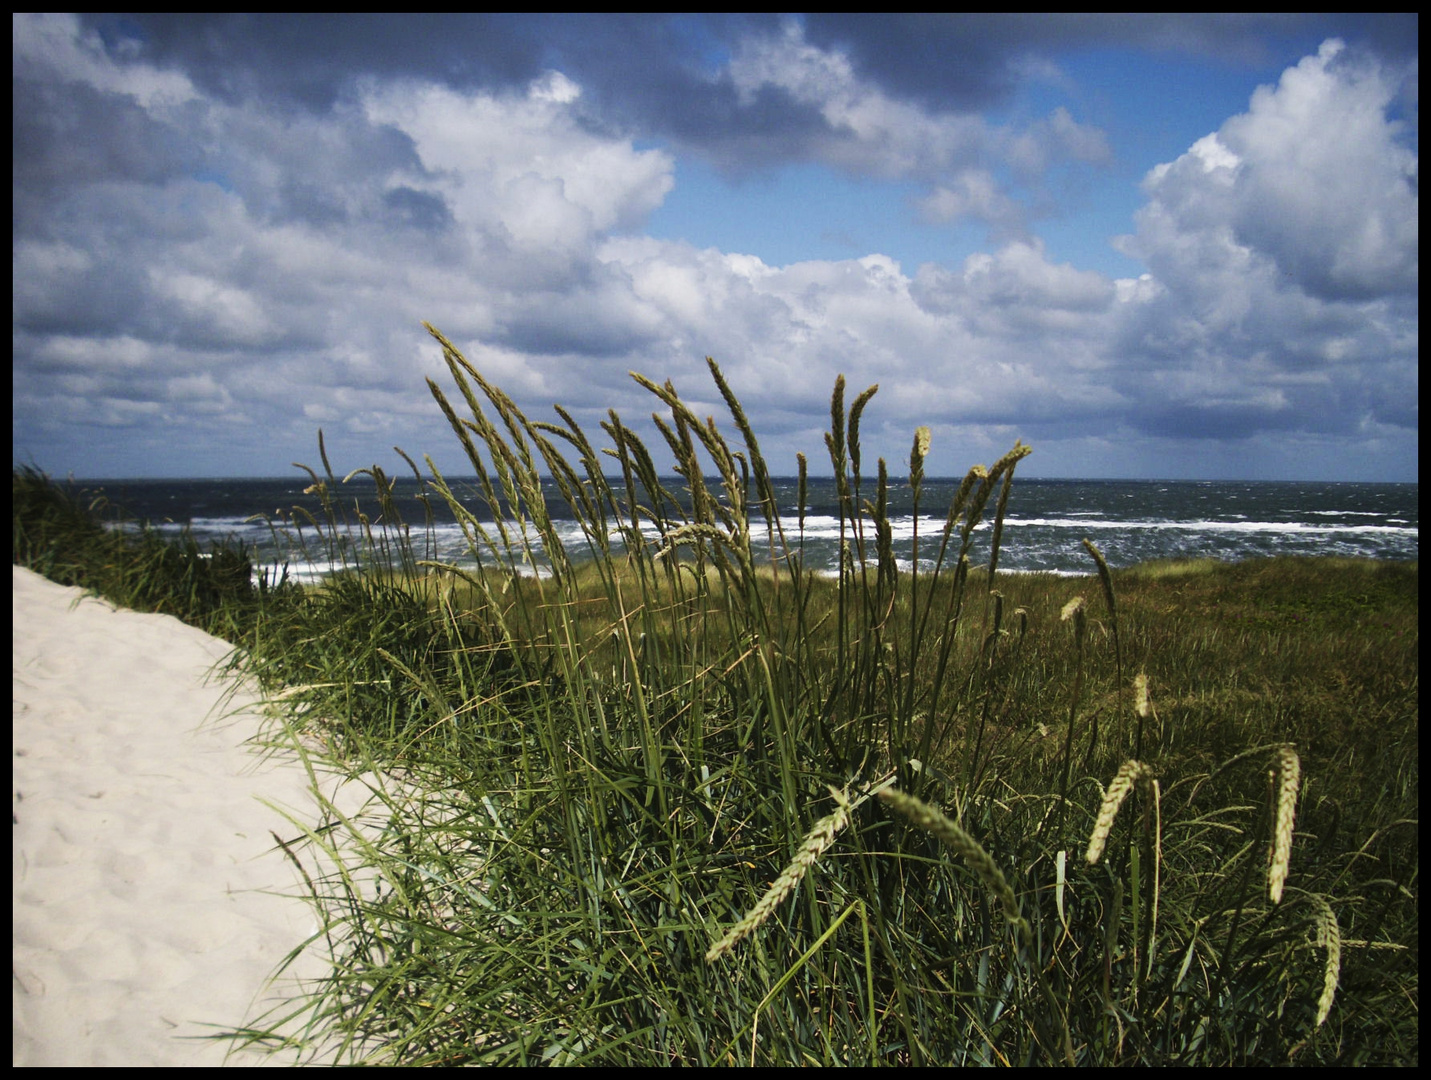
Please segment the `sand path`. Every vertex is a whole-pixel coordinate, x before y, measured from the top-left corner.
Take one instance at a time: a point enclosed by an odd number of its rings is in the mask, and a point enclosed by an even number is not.
[[[123,612],[15,566],[13,577],[13,1028],[12,1059],[14,1065],[216,1065],[226,1063],[227,1044],[195,1038],[251,1020],[286,994],[289,983],[267,984],[278,963],[317,928],[313,910],[293,896],[301,891],[297,871],[276,848],[270,829],[287,839],[298,831],[260,800],[287,807],[302,820],[316,819],[307,774],[295,760],[264,760],[242,744],[259,729],[255,710],[220,715],[225,686],[207,681],[208,669],[229,651],[225,644],[168,616]],[[293,1064],[293,1054],[256,1057],[250,1051],[227,1060],[229,1064]],[[308,977],[322,973],[317,951],[302,957],[296,968]],[[240,697],[223,711],[253,702]]]

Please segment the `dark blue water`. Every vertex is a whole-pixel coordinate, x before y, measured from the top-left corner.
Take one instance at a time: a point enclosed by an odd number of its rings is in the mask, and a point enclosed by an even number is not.
[[[1091,538],[1114,568],[1159,558],[1209,557],[1231,560],[1278,555],[1326,555],[1394,559],[1419,559],[1419,485],[1350,483],[1014,480],[998,562],[1001,570],[1089,574],[1094,568],[1080,541]],[[333,566],[305,515],[324,516],[308,476],[282,479],[90,481],[79,486],[102,494],[130,517],[173,531],[187,526],[202,540],[235,536],[258,549],[263,559],[286,564],[294,577],[308,578]],[[806,565],[830,571],[835,567],[840,537],[834,482],[810,479],[802,527],[794,478],[774,481],[788,546],[803,546]],[[910,565],[917,534],[921,564],[934,555],[958,481],[925,479],[917,517],[908,485],[891,482],[888,504],[897,561]],[[471,562],[463,532],[443,500],[410,477],[397,481],[395,506],[410,529],[418,557],[447,562]],[[335,503],[348,522],[342,532],[350,541],[362,535],[358,515],[383,524],[369,477],[335,486]],[[589,547],[577,522],[554,486],[543,490],[557,532],[573,558],[583,557]],[[468,510],[485,523],[493,518],[473,481],[452,481]],[[992,499],[971,559],[988,561]],[[763,526],[752,542],[768,557]],[[669,489],[681,494],[685,481],[668,479]],[[873,558],[873,529],[867,541]]]

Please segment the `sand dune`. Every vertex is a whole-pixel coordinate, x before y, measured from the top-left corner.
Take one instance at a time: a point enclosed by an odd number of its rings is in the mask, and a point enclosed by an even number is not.
[[[291,984],[266,982],[283,957],[317,928],[313,911],[299,899],[299,874],[276,847],[269,830],[291,837],[297,830],[260,799],[309,815],[314,802],[304,769],[293,760],[264,760],[242,744],[258,730],[259,717],[242,696],[221,709],[225,686],[207,681],[208,669],[227,652],[227,645],[170,617],[121,611],[17,567],[13,574],[13,1064],[18,1065],[214,1065],[226,1063],[227,1044],[202,1039],[217,1029],[239,1026],[291,992]],[[261,1058],[245,1051],[228,1064],[292,1064],[292,1054]],[[316,950],[297,965],[307,975],[319,974]]]

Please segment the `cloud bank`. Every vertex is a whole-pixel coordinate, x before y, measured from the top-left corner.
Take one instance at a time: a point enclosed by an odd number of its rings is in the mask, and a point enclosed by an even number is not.
[[[484,21],[488,44],[458,68],[394,33],[386,52],[344,20],[225,23],[155,21],[135,30],[58,15],[14,17],[13,369],[15,455],[86,476],[274,474],[311,457],[319,425],[345,467],[385,460],[391,444],[457,464],[423,381],[441,362],[418,322],[432,321],[533,414],[557,400],[594,425],[610,405],[639,418],[655,404],[625,376],[631,368],[674,381],[687,396],[719,413],[702,361],[712,354],[738,389],[776,467],[819,449],[834,375],[882,388],[865,421],[869,451],[900,460],[916,424],[934,428],[932,471],[957,472],[1022,438],[1037,448],[1029,471],[1044,475],[1314,476],[1415,479],[1418,428],[1418,173],[1412,61],[1329,40],[1251,95],[1246,107],[1144,177],[1142,207],[1117,245],[1148,271],[1122,280],[1051,257],[1030,212],[1060,168],[1106,169],[1115,154],[1104,131],[1061,105],[1020,120],[990,118],[1038,38],[991,44],[960,85],[906,85],[889,75],[897,34],[877,35],[857,20],[576,23],[667,45],[667,64],[622,78],[623,48],[603,67],[569,26],[540,49],[542,22]],[[644,225],[677,185],[688,153],[735,173],[802,162],[906,189],[929,226],[978,221],[991,243],[961,261],[904,266],[886,254],[770,265],[751,255],[650,235]],[[341,70],[320,57],[270,68],[256,61],[290,58],[303,31],[344,33],[360,43]],[[677,120],[676,92],[691,92],[691,111]]]

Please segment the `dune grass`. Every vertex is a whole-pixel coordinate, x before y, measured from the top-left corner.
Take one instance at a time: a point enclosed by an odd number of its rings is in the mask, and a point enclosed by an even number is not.
[[[110,505],[102,493],[60,485],[31,466],[12,469],[12,559],[61,584],[81,586],[120,605],[139,610],[170,614],[226,640],[239,641],[283,589],[262,574],[255,581],[251,553],[238,541],[203,548],[189,533],[172,540],[125,518],[119,509]]]
[[[672,386],[642,380],[662,410],[657,431],[678,464],[677,479],[658,476],[647,446],[613,413],[594,437],[559,410],[559,424],[529,419],[440,336],[454,389],[431,388],[478,477],[473,491],[456,492],[428,461],[430,490],[450,501],[469,534],[474,566],[432,564],[388,502],[353,570],[312,588],[272,587],[216,598],[239,671],[260,684],[273,704],[273,739],[382,778],[366,811],[295,824],[285,848],[303,869],[324,926],[311,947],[332,950],[333,975],[291,1006],[329,1059],[377,1064],[1017,1064],[1164,1065],[1411,1064],[1418,1060],[1418,566],[1323,560],[1172,564],[1109,571],[1091,544],[1088,579],[995,573],[967,562],[972,528],[988,517],[998,532],[1024,446],[968,474],[940,532],[919,539],[918,574],[895,569],[885,508],[889,467],[861,461],[858,424],[874,393],[834,392],[826,450],[840,486],[844,557],[839,575],[815,575],[802,564],[799,533],[782,535],[766,462],[737,398],[711,364],[733,433],[695,415]],[[15,558],[42,569],[87,562],[64,547],[75,536],[114,559],[77,513],[51,526],[19,523]],[[586,538],[569,552],[546,516],[538,473],[555,478]],[[339,536],[338,480],[324,459],[313,479],[329,510],[311,537]],[[916,432],[907,471],[918,500],[929,433]],[[360,478],[383,498],[387,477],[374,467]],[[778,556],[761,564],[750,552],[758,534]],[[264,1022],[233,1035],[263,1041]]]

